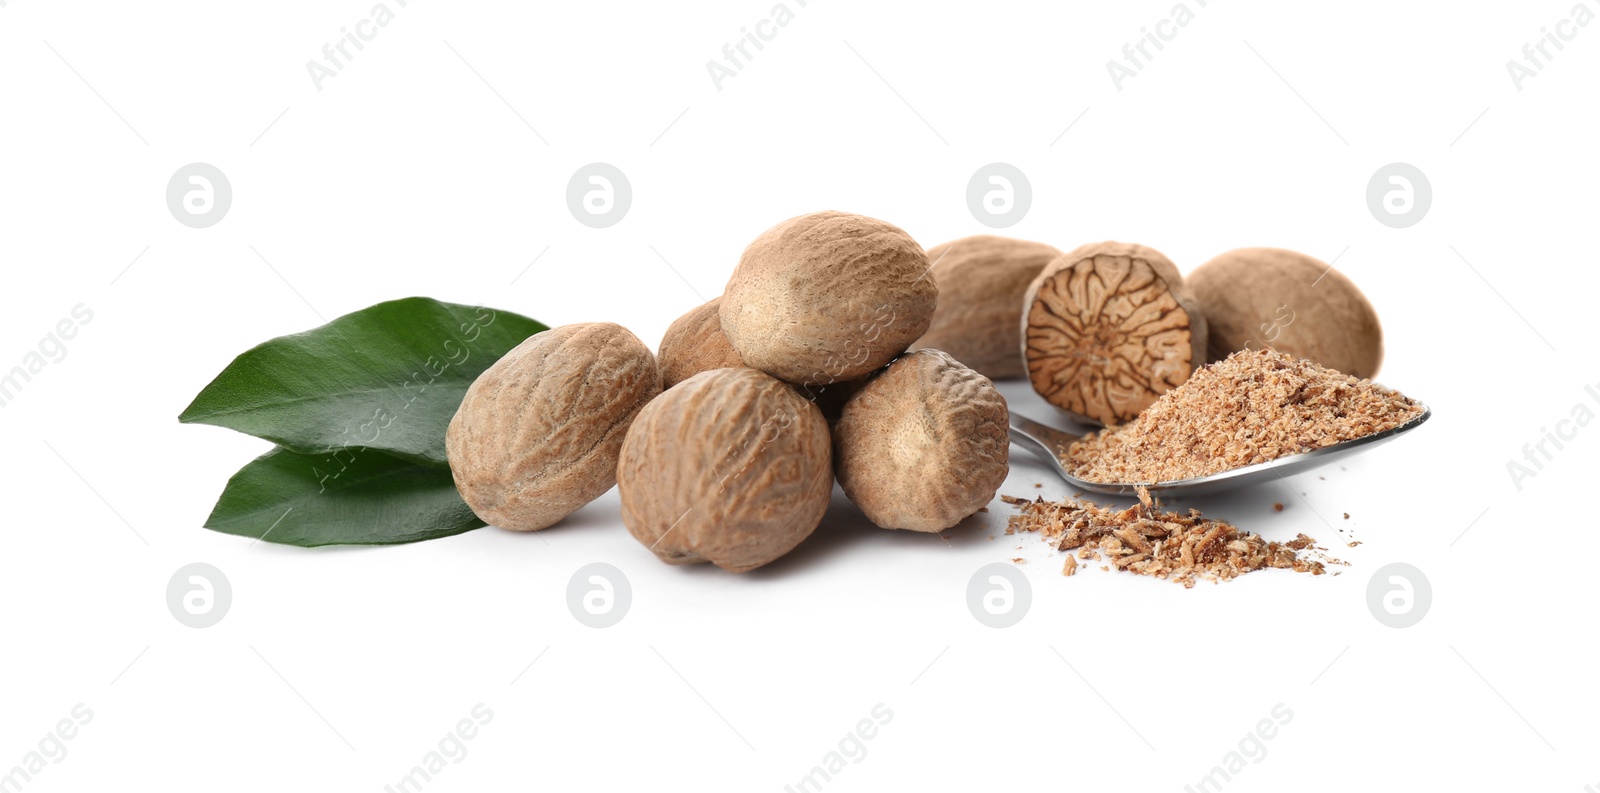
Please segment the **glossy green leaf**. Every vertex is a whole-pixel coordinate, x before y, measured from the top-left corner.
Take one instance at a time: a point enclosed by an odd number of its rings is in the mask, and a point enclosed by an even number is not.
[[[450,536],[485,525],[460,498],[448,468],[405,461],[370,449],[342,449],[330,454],[302,455],[278,447],[248,464],[232,477],[204,526],[217,531],[279,543],[309,547],[339,544],[397,544]]]
[[[444,434],[468,387],[481,372],[526,338],[548,327],[521,315],[415,297],[381,303],[342,317],[314,330],[273,339],[240,355],[199,394],[178,420],[222,426],[269,440],[298,453],[317,454],[348,447],[366,447],[412,461],[445,465]]]

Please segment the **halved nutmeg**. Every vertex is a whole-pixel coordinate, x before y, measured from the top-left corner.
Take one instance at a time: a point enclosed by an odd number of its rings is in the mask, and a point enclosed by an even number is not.
[[[1094,424],[1113,425],[1129,421],[1168,390],[1182,384],[1206,359],[1206,321],[1172,261],[1157,251],[1134,243],[1104,242],[1079,247],[1047,265],[1026,291],[1022,324],[1022,347],[1029,377],[1036,392],[1077,419]]]

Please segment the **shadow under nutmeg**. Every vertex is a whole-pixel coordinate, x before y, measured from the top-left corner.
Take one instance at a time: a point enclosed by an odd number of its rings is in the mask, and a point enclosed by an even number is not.
[[[772,580],[824,567],[833,557],[846,552],[853,553],[860,552],[856,546],[878,545],[895,547],[897,552],[916,553],[919,547],[929,552],[941,552],[982,542],[987,538],[980,513],[967,517],[955,526],[938,534],[918,531],[884,529],[875,525],[836,486],[825,514],[816,530],[788,554],[766,565],[746,573],[742,577],[761,580]]]

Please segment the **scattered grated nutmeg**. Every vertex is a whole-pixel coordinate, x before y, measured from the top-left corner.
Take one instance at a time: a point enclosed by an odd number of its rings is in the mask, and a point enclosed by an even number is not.
[[[1166,393],[1129,423],[1090,434],[1069,446],[1064,455],[1075,476],[1093,482],[1167,482],[1206,476],[1383,432],[1404,424],[1424,412],[1423,405],[1383,386],[1271,350],[1245,350],[1196,371],[1185,383]]]
[[[1314,549],[1314,539],[1302,534],[1288,543],[1271,542],[1223,522],[1203,518],[1196,509],[1185,515],[1160,511],[1144,488],[1139,488],[1141,504],[1119,511],[1084,502],[1051,502],[1002,497],[1020,512],[1008,518],[1008,531],[1036,532],[1059,550],[1074,552],[1080,560],[1107,559],[1113,569],[1170,580],[1191,589],[1200,580],[1219,582],[1269,567],[1319,575],[1326,573],[1324,563],[1303,557],[1297,552]],[[1074,575],[1079,563],[1069,554],[1062,575]]]

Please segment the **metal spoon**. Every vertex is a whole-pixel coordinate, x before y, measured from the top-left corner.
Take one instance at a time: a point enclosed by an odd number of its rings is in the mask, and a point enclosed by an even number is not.
[[[1389,430],[1305,452],[1197,478],[1144,484],[1151,493],[1171,496],[1208,494],[1295,475],[1336,461],[1387,442],[1419,426],[1431,416],[1431,410],[1425,407],[1423,412],[1406,423]],[[1071,474],[1061,454],[1082,436],[1053,428],[1014,413],[1010,414],[1011,440],[1047,460],[1058,474],[1070,484],[1084,491],[1115,495],[1134,495],[1139,483],[1102,483],[1086,481]]]

